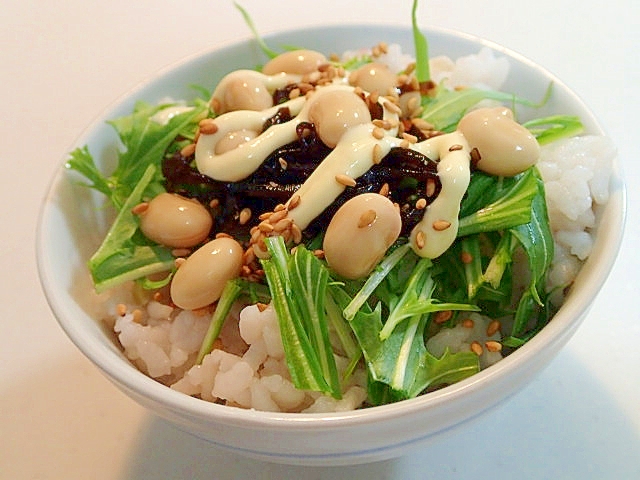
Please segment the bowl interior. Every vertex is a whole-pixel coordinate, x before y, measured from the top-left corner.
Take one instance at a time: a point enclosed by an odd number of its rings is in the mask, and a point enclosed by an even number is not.
[[[78,183],[78,179],[62,166],[53,179],[41,211],[37,237],[37,254],[42,286],[53,311],[61,326],[79,349],[118,385],[141,401],[162,406],[172,413],[192,418],[213,417],[220,421],[249,427],[257,425],[283,425],[295,429],[312,429],[333,424],[347,425],[406,415],[413,411],[439,408],[471,393],[497,385],[501,377],[517,371],[543,352],[552,353],[568,340],[610,271],[619,247],[624,219],[625,195],[619,167],[615,171],[611,199],[600,214],[601,222],[593,254],[583,269],[569,298],[552,322],[530,342],[503,361],[465,381],[416,399],[382,407],[333,415],[291,414],[245,411],[204,402],[173,391],[140,373],[125,358],[111,336],[96,317],[101,298],[93,292],[85,264],[100,242],[110,220],[101,197]],[[188,85],[197,84],[210,89],[228,72],[240,68],[251,68],[266,60],[253,40],[249,39],[197,54],[150,77],[119,99],[90,125],[71,148],[87,145],[100,166],[107,171],[115,164],[118,148],[118,136],[105,122],[109,119],[130,113],[136,101],[156,102],[166,97],[187,98],[196,94]],[[453,58],[477,52],[483,45],[510,59],[511,71],[504,89],[532,100],[541,100],[550,82],[554,82],[554,90],[549,102],[535,114],[568,113],[580,115],[589,133],[602,133],[601,127],[577,96],[549,72],[511,51],[474,37],[444,30],[425,29],[432,56],[445,54]],[[285,45],[298,45],[328,53],[373,46],[381,41],[400,44],[407,53],[413,52],[411,30],[403,27],[360,25],[346,25],[286,32],[264,36],[267,43],[275,48]],[[496,394],[493,401],[498,401],[503,394]],[[524,110],[520,114],[525,117],[531,113]]]

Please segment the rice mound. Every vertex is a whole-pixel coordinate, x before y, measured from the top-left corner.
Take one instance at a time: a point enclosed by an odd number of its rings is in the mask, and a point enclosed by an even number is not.
[[[613,159],[616,155],[616,150],[611,140],[604,136],[586,135],[561,140],[542,147],[537,167],[544,181],[549,218],[555,244],[555,256],[548,279],[548,289],[570,285],[575,278],[583,262],[589,255],[593,246],[595,228],[597,224],[597,209],[608,201]]]
[[[191,395],[196,395],[205,400],[222,402],[226,404],[266,411],[281,412],[323,412],[353,410],[362,405],[366,398],[365,377],[362,373],[351,376],[342,399],[337,399],[314,392],[299,390],[293,385],[286,363],[277,318],[274,310],[270,305],[262,311],[254,304],[242,309],[237,325],[242,339],[248,347],[241,355],[229,353],[221,349],[215,349],[209,354],[205,356],[201,364],[192,366],[181,379],[171,385],[172,389]],[[348,363],[348,359],[337,357],[337,366],[343,373]],[[236,322],[226,322],[228,326]]]
[[[104,304],[108,311],[104,320],[116,335],[127,358],[141,371],[177,391],[208,401],[246,408],[278,412],[322,412],[351,410],[361,407],[366,400],[367,371],[361,366],[351,374],[340,401],[320,393],[299,390],[294,387],[286,363],[276,315],[272,307],[261,309],[254,305],[233,310],[213,350],[197,365],[196,357],[208,327],[211,316],[179,309],[158,302],[137,300],[130,285],[114,291]],[[591,251],[598,207],[608,201],[612,161],[616,153],[610,140],[600,136],[581,136],[555,142],[542,148],[538,168],[545,183],[547,204],[555,245],[555,254],[548,280],[548,291],[558,290],[554,303],[562,302],[563,289],[555,288],[569,286]],[[499,90],[507,76],[509,65],[505,58],[496,58],[490,49],[486,48],[477,53],[453,61],[446,57],[431,58],[432,79],[450,88],[463,85]],[[473,321],[442,329],[426,342],[427,351],[438,358],[448,349],[452,352],[469,351],[474,340],[481,345],[490,340],[501,341],[500,331],[488,337],[487,328],[491,319],[476,313],[464,317]],[[414,59],[402,53],[398,45],[390,45],[387,53],[375,60],[388,64],[393,71],[400,71]],[[482,369],[502,359],[501,353],[484,350],[479,359]],[[347,359],[336,355],[336,361],[342,374],[347,367]],[[117,313],[116,302],[126,298],[126,314]],[[345,52],[343,60],[371,52]]]

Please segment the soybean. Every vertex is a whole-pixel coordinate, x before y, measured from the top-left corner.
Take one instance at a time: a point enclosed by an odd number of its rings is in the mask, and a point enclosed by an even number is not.
[[[239,276],[242,266],[243,250],[241,245],[234,239],[227,237],[219,237],[209,242],[200,248],[190,256],[180,265],[171,282],[170,291],[172,302],[180,308],[190,310],[206,307],[220,298],[226,282]]]
[[[352,127],[362,124],[371,122],[371,115],[365,102],[357,95],[351,91],[343,90],[318,91],[312,98],[309,108],[309,120],[314,123],[317,132],[321,140],[330,148],[334,148],[344,133]]]
[[[321,53],[310,50],[304,50],[300,49],[282,53],[268,62],[263,66],[262,73],[269,75],[274,75],[280,73],[298,74],[302,75],[310,73],[317,70],[319,66],[327,63],[326,57]]]
[[[385,95],[396,86],[397,80],[397,75],[392,72],[386,65],[380,63],[373,62],[364,65],[351,73],[349,77],[349,83],[354,86],[357,86],[370,93],[376,92],[380,94]]]
[[[501,176],[513,176],[526,170],[537,162],[540,154],[539,144],[535,138],[526,128],[514,121],[513,114],[510,109],[503,107],[481,108],[466,114],[460,121],[457,128],[465,137],[470,147],[478,149],[480,157],[476,168],[492,175]]]
[[[211,216],[205,207],[197,201],[172,193],[161,193],[149,202],[147,208],[140,213],[140,228],[146,237],[160,244],[173,248],[191,248],[205,240],[209,234],[213,221]]]
[[[399,210],[388,198],[376,193],[365,193],[354,197],[341,206],[333,217],[327,229],[323,243],[324,256],[331,269],[343,277],[350,279],[362,278],[370,273],[384,256],[388,248],[393,244],[400,234],[402,224]]]

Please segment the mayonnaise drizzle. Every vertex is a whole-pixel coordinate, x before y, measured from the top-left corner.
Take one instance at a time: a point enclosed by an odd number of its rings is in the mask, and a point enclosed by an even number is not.
[[[214,119],[218,129],[215,134],[201,135],[196,144],[195,159],[198,170],[202,173],[216,180],[226,182],[234,182],[242,180],[254,172],[275,149],[296,140],[296,126],[301,120],[299,113],[305,105],[305,97],[300,97],[269,109],[257,112],[245,110],[229,112]],[[215,154],[215,148],[218,142],[228,134],[243,129],[261,132],[265,121],[277,113],[278,109],[284,107],[288,107],[292,115],[299,115],[287,123],[275,125],[251,140],[238,146],[234,149],[221,154]]]
[[[215,118],[218,129],[217,133],[200,136],[196,146],[196,163],[200,172],[220,181],[240,181],[255,171],[274,150],[297,139],[296,127],[300,122],[308,121],[308,112],[311,101],[304,97],[299,97],[269,109],[257,112],[243,110],[226,113]],[[360,124],[347,131],[341,138],[334,149],[313,172],[295,194],[300,200],[295,207],[289,210],[288,215],[299,228],[303,229],[338,197],[346,187],[336,180],[336,176],[345,175],[356,180],[374,165],[374,149],[378,146],[378,159],[385,155],[393,148],[402,145],[403,139],[397,138],[399,119],[395,108],[384,108],[383,118],[393,127],[385,131],[383,138],[376,138],[373,134],[375,127],[373,123]],[[470,148],[462,133],[457,132],[433,137],[422,142],[411,144],[410,148],[438,162],[438,174],[442,187],[439,195],[426,209],[423,218],[412,230],[410,240],[413,250],[420,256],[430,258],[438,257],[448,249],[457,236],[459,207],[470,180]],[[218,141],[230,132],[243,129],[261,131],[262,125],[282,107],[288,107],[294,118],[288,122],[272,126],[255,138],[225,153],[215,154],[215,147]],[[259,76],[269,88],[278,88],[294,81],[293,75],[280,74],[271,76],[252,71],[238,71],[229,75],[250,75]],[[356,90],[339,79],[333,84],[319,88],[310,96],[311,100],[321,92],[333,89]],[[214,95],[222,95],[229,80],[225,77],[216,89]],[[448,228],[434,228],[434,222],[449,223]],[[390,100],[380,96],[378,102],[385,107]]]
[[[460,207],[460,203],[469,185],[470,179],[470,149],[465,137],[458,131],[452,133],[435,137],[414,145],[414,149],[421,152],[433,160],[440,160],[437,167],[438,176],[441,183],[441,191],[435,200],[427,207],[422,219],[413,229],[410,236],[410,241],[415,252],[420,256],[430,258],[436,258],[445,252],[455,240],[458,230],[458,218]],[[450,224],[447,228],[434,228],[438,221]],[[423,235],[423,240],[417,241],[417,235]]]

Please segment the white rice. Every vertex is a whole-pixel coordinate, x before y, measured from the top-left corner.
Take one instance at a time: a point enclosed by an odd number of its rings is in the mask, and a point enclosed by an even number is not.
[[[360,407],[366,399],[366,373],[363,367],[355,371],[344,386],[344,396],[340,401],[319,393],[297,390],[293,385],[286,363],[277,320],[272,306],[261,312],[255,305],[234,312],[225,324],[219,340],[223,348],[216,348],[198,365],[194,364],[211,317],[177,309],[152,300],[141,307],[141,301],[134,298],[130,286],[113,293],[113,298],[127,304],[128,313],[122,316],[117,315],[115,300],[106,301],[109,310],[107,323],[116,334],[125,354],[141,371],[178,391],[210,401],[259,410],[285,412],[321,412],[351,410]],[[595,208],[607,202],[612,161],[616,152],[610,141],[605,137],[585,136],[561,141],[543,148],[538,167],[546,185],[548,209],[556,246],[556,253],[549,278],[548,288],[570,285],[593,246],[592,231],[596,224]],[[431,72],[433,80],[452,88],[463,85],[499,90],[507,76],[509,65],[505,58],[496,58],[490,49],[483,49],[476,55],[470,55],[454,61],[444,56],[431,59]],[[489,337],[486,333],[490,318],[473,313],[465,317],[473,321],[473,328],[460,324],[452,328],[445,328],[428,340],[426,347],[431,354],[439,358],[447,347],[451,352],[468,351],[475,340],[483,346],[487,340],[501,341],[500,331]],[[387,64],[395,71],[402,71],[413,59],[402,53],[399,46],[390,44],[388,53],[376,59]],[[500,360],[501,353],[484,350],[479,363],[484,368]],[[337,363],[342,372],[346,368],[347,359],[337,356]],[[344,58],[369,52],[346,52]]]
[[[266,411],[285,412],[320,412],[352,410],[362,405],[366,398],[365,377],[364,372],[357,372],[344,387],[345,395],[339,400],[313,392],[308,392],[296,389],[293,384],[286,365],[282,343],[275,312],[271,306],[261,312],[256,305],[245,307],[241,312],[238,326],[241,337],[248,346],[242,355],[231,354],[219,349],[214,350],[204,358],[202,364],[193,366],[181,379],[171,385],[173,389],[212,401],[222,401],[226,404]],[[337,363],[343,374],[348,362],[342,358],[337,358]],[[229,326],[235,322],[226,322]]]
[[[610,139],[603,136],[586,135],[562,140],[550,144],[541,148],[541,156],[537,166],[545,183],[545,187],[550,223],[555,242],[555,256],[549,276],[548,289],[570,285],[575,278],[583,261],[590,255],[593,244],[593,230],[597,223],[596,214],[598,207],[604,205],[609,197],[609,187],[613,161],[617,153]]]
[[[492,319],[474,312],[470,312],[464,319],[471,320],[471,326],[466,326],[461,322],[452,328],[443,328],[437,333],[428,339],[426,346],[427,350],[438,359],[444,354],[447,348],[452,353],[467,351],[471,351],[471,344],[476,341],[482,348],[482,353],[479,357],[480,367],[485,368],[493,364],[502,359],[502,355],[499,351],[491,352],[485,348],[485,342],[490,341],[501,342],[501,333],[498,331],[492,335],[487,335],[487,330]]]

